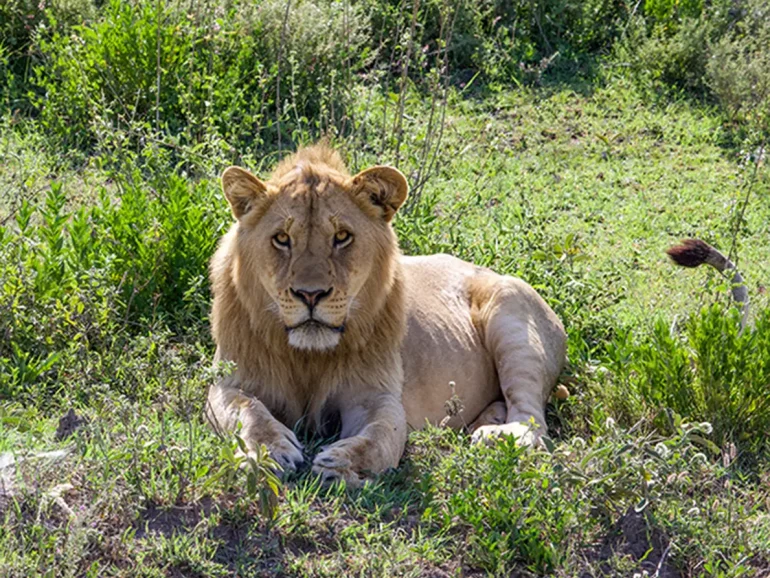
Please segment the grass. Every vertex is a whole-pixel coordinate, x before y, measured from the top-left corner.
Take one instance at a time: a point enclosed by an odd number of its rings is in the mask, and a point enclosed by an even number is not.
[[[320,576],[626,575],[643,571],[661,576],[760,576],[769,565],[770,519],[762,433],[768,411],[762,393],[768,357],[766,343],[767,299],[759,288],[770,272],[761,239],[767,239],[767,178],[761,176],[741,234],[740,263],[750,283],[756,329],[737,339],[721,281],[703,272],[681,272],[666,263],[662,250],[680,237],[697,234],[725,248],[730,241],[729,209],[737,202],[746,170],[724,142],[718,114],[680,102],[664,107],[648,102],[620,79],[583,96],[569,89],[526,90],[450,102],[440,172],[425,185],[419,204],[398,218],[397,227],[406,253],[447,252],[530,280],[557,310],[569,329],[572,397],[549,408],[554,442],[542,451],[526,452],[506,442],[491,449],[471,446],[466,435],[438,429],[412,433],[402,467],[359,492],[323,487],[306,471],[272,491],[266,462],[244,472],[233,453],[238,440],[220,440],[200,419],[206,388],[214,377],[207,326],[206,261],[229,218],[215,180],[190,180],[152,170],[115,173],[92,163],[72,169],[38,146],[42,137],[4,126],[2,140],[7,160],[0,175],[15,193],[4,200],[2,310],[6,338],[2,346],[0,454],[15,456],[16,466],[4,469],[0,547],[4,575],[168,576],[283,575]],[[727,414],[709,396],[725,384],[727,393],[745,392],[748,406]],[[70,437],[56,438],[58,420],[70,407],[86,421]],[[678,390],[666,386],[672,359],[684,364]],[[408,131],[414,136],[423,112],[417,104]],[[698,407],[688,406],[687,388],[699,392]],[[675,316],[690,328],[668,333]],[[704,355],[710,346],[718,356],[712,364]],[[370,152],[358,160],[361,166],[375,159]],[[734,435],[742,424],[749,435]]]
[[[769,277],[770,179],[762,167],[752,183],[753,162],[734,142],[733,128],[718,109],[684,99],[654,99],[627,80],[607,76],[592,83],[498,90],[489,87],[450,90],[436,168],[396,223],[403,250],[410,254],[445,252],[523,278],[535,286],[563,319],[569,333],[568,401],[549,404],[550,444],[528,453],[510,443],[475,448],[465,434],[434,428],[411,434],[402,466],[359,491],[323,486],[306,470],[278,485],[266,456],[245,468],[236,456],[238,438],[219,439],[201,419],[207,387],[225,367],[212,367],[206,264],[230,218],[216,176],[234,160],[264,175],[280,156],[249,140],[237,153],[213,132],[194,145],[145,128],[113,126],[93,148],[63,151],[46,118],[20,120],[10,111],[0,125],[0,574],[4,576],[631,576],[764,576],[770,566],[770,493],[766,434],[770,420],[765,390],[770,379],[770,310],[764,285]],[[348,103],[357,130],[336,139],[355,171],[375,163],[397,162],[413,182],[422,175],[423,152],[437,145],[428,125],[433,103],[412,86],[399,96],[359,86]],[[711,272],[678,270],[667,262],[663,250],[682,237],[697,236],[729,251],[736,223],[739,264],[752,296],[752,326],[740,336],[725,280]],[[381,127],[393,127],[401,102],[405,110],[399,144]],[[749,207],[742,222],[734,216],[750,185]],[[307,142],[311,134],[298,128],[292,139]],[[83,420],[66,428],[69,409]],[[179,103],[181,124],[190,110]]]

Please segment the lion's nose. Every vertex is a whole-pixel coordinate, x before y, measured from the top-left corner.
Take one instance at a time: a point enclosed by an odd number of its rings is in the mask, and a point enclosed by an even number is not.
[[[323,298],[328,297],[331,293],[332,289],[322,290],[312,290],[296,289],[291,288],[291,293],[311,309],[317,305]]]

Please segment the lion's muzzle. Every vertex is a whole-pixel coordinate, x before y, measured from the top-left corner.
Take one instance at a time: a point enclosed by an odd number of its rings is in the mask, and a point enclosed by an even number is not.
[[[304,311],[298,320],[295,316],[292,322],[285,324],[290,346],[305,350],[323,350],[335,348],[344,332],[344,319],[338,320],[333,320],[335,316],[328,317],[328,312],[323,310],[331,305],[333,289],[302,289],[291,287],[290,293],[296,302],[302,302]]]
[[[293,296],[303,302],[311,311],[311,315],[314,307],[323,299],[331,295],[332,290],[331,288],[324,290],[318,289],[314,290],[298,289],[291,288],[290,291]]]

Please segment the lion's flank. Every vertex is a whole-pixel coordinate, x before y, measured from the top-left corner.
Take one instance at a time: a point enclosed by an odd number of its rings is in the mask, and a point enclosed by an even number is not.
[[[678,265],[685,267],[697,267],[707,261],[712,251],[711,246],[699,239],[685,239],[678,245],[670,247],[666,252],[673,261]]]

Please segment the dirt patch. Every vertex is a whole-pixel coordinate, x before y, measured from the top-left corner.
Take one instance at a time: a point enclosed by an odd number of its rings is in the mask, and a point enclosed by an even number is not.
[[[195,503],[181,506],[162,507],[152,503],[148,504],[141,512],[136,527],[136,538],[143,538],[154,532],[168,536],[178,533],[188,532],[198,524],[203,517],[208,517],[217,506],[209,499],[205,498]]]
[[[87,420],[80,416],[79,417],[71,407],[67,413],[60,417],[55,435],[54,437],[56,441],[61,441],[71,436],[81,427],[87,424]]]
[[[608,562],[612,559],[623,558],[638,565],[634,570],[641,573],[645,571],[650,575],[659,578],[681,578],[682,573],[669,561],[670,541],[661,530],[650,524],[644,512],[637,512],[631,507],[618,521],[598,549],[598,553],[590,557],[601,571],[597,573],[585,572],[581,578],[592,578],[596,576],[613,576],[615,572]]]

